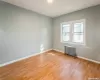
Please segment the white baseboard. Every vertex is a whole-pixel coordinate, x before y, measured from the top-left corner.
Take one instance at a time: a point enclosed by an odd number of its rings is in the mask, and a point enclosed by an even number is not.
[[[11,61],[1,64],[0,63],[0,67],[2,67],[16,62],[29,58],[33,56],[34,56],[47,52],[53,50],[51,49],[38,53],[33,54],[25,57],[21,58]]]
[[[35,56],[49,51],[53,50],[63,53],[65,52],[55,49],[51,49],[38,53],[33,54],[25,57],[21,58],[11,61],[1,64],[0,63],[0,67],[2,67],[13,63],[16,62],[29,58],[33,56]],[[100,64],[100,62],[95,60],[89,59],[84,57],[78,56],[80,58],[93,62]]]
[[[64,53],[64,51],[56,50],[58,49],[52,49],[58,52]]]
[[[77,57],[79,58],[90,61],[96,63],[100,64],[100,62],[98,61],[87,58],[79,56]]]
[[[79,56],[76,56],[79,58],[90,61],[96,63],[100,64],[100,62],[98,61],[87,58]],[[64,51],[56,50],[58,49],[52,49],[59,52],[64,53]]]

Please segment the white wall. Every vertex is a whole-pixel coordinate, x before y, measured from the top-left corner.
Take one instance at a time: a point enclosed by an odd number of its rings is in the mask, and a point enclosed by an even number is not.
[[[44,51],[53,48],[59,50],[64,51],[64,45],[69,45],[71,44],[67,44],[61,43],[60,39],[60,23],[70,21],[84,19],[86,19],[86,46],[81,46],[71,45],[74,46],[77,48],[77,55],[98,61],[100,61],[100,23],[100,6],[97,6],[82,10],[71,13],[61,16],[54,18],[53,19],[49,17],[41,15],[37,13],[24,9],[5,3],[0,1],[0,64],[11,61],[17,59],[25,57],[32,54],[41,52],[41,45],[43,45],[44,49]],[[52,21],[53,23],[53,28],[52,25]]]
[[[44,51],[52,48],[52,19],[46,16],[41,15],[34,12],[17,7],[0,1],[0,64],[7,62],[24,57],[25,57],[32,54],[37,53],[39,53],[41,50],[41,45],[43,45],[44,49]]]
[[[53,36],[54,39],[53,44],[53,48],[59,50],[64,51],[64,45],[69,45],[73,46],[77,48],[77,55],[83,57],[91,59],[98,61],[100,61],[100,5],[98,6],[97,6],[85,9],[78,11],[63,15],[64,16],[60,16],[53,19],[53,31],[54,29],[53,33],[54,31]],[[61,31],[61,27],[60,25],[62,22],[66,22],[75,20],[79,20],[82,19],[86,19],[86,46],[78,46],[69,44],[61,43],[61,33],[60,35]]]

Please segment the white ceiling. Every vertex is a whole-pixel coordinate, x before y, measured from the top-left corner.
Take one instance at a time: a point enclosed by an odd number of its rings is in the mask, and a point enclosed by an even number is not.
[[[18,5],[17,6],[25,8],[39,13],[47,16],[54,17],[55,17],[65,14],[75,11],[83,9],[89,7],[94,6],[100,4],[100,0],[54,0],[52,4],[48,4],[47,1],[48,0],[2,0],[9,3],[10,3],[14,5]]]

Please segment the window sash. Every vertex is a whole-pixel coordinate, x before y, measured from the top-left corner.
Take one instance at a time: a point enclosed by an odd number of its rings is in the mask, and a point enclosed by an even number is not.
[[[64,42],[69,41],[70,41],[70,33],[66,32],[65,35],[63,32],[62,37],[62,38]]]
[[[84,33],[74,33],[73,36],[72,42],[79,43],[83,43],[84,42],[83,37],[84,39]]]
[[[73,27],[74,27],[73,32],[84,32],[84,25],[83,22],[77,22],[72,24],[74,24]],[[80,24],[78,25],[78,24]],[[79,26],[80,25],[80,26]]]

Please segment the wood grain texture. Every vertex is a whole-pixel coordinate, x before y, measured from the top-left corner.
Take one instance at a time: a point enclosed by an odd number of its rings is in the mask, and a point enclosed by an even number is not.
[[[15,63],[0,68],[0,80],[88,80],[88,78],[100,78],[100,64],[93,63],[82,59],[77,58],[73,58],[73,57],[65,55],[59,52],[55,51],[52,50],[52,51],[35,56],[32,57]]]

